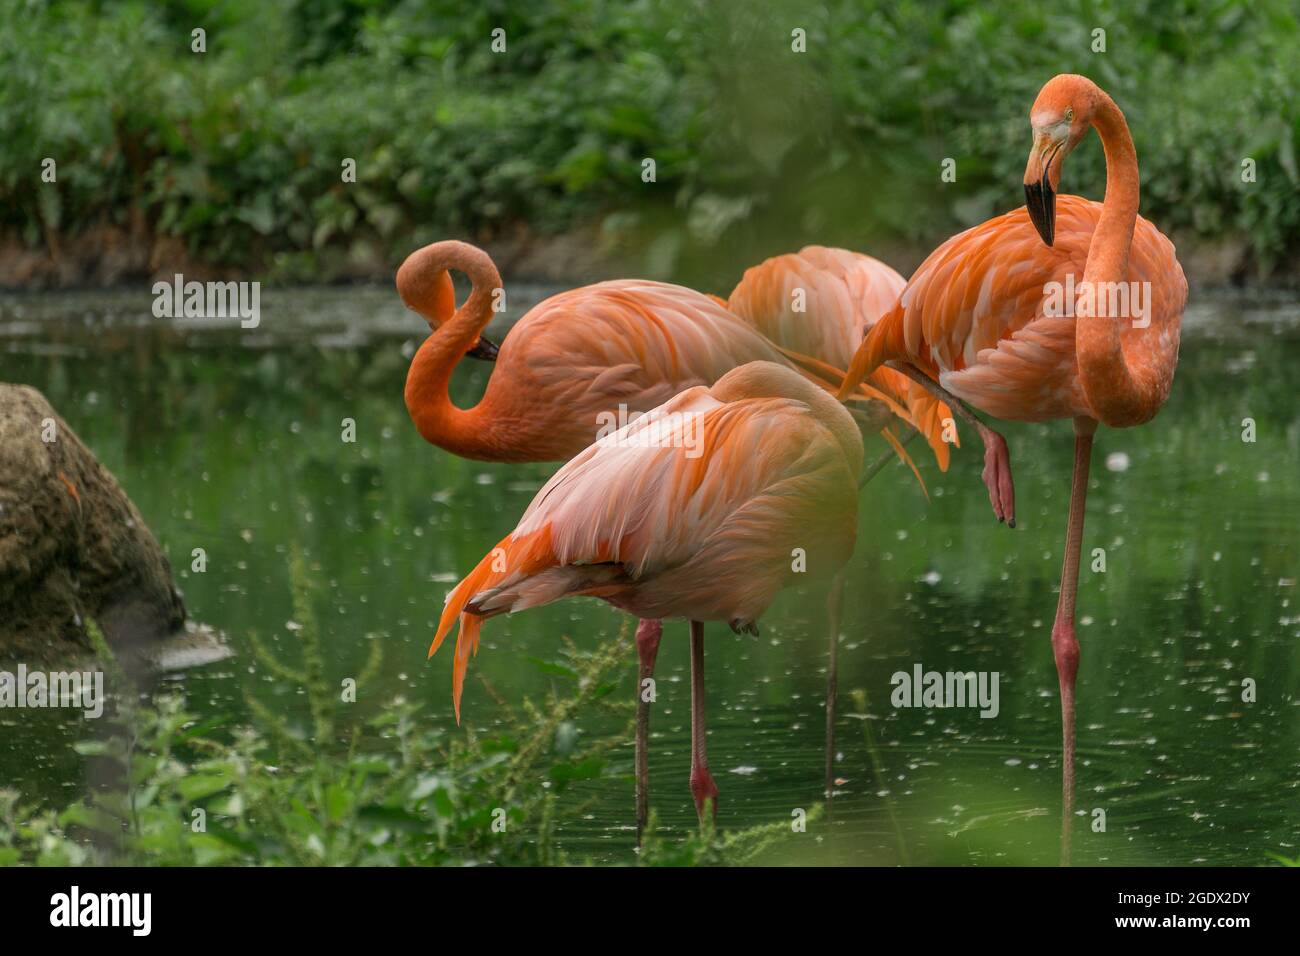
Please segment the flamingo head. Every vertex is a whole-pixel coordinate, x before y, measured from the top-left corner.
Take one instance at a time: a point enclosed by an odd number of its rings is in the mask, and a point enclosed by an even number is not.
[[[444,269],[430,271],[420,269],[416,258],[412,255],[399,271],[397,282],[400,296],[407,307],[424,317],[433,333],[454,316],[456,309],[454,285],[448,271]],[[470,357],[486,361],[495,361],[499,347],[485,336],[481,336],[465,354]]]
[[[1056,197],[1064,159],[1083,138],[1090,126],[1097,101],[1098,87],[1085,77],[1072,74],[1054,76],[1042,89],[1029,112],[1033,141],[1024,177],[1027,210],[1034,225],[1046,245],[1051,246],[1054,239]]]

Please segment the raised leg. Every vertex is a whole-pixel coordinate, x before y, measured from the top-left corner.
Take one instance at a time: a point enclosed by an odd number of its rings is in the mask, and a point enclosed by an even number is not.
[[[826,700],[825,777],[826,806],[828,819],[831,815],[834,789],[835,721],[836,714],[838,641],[844,601],[844,572],[842,568],[833,579],[828,597],[829,641],[828,668]]]
[[[709,771],[706,750],[706,735],[703,642],[704,622],[690,621],[691,672],[691,720],[692,754],[690,785],[701,824],[704,822],[706,806],[711,806],[711,812],[716,820],[718,790]]]
[[[1075,434],[1075,450],[1070,504],[1058,606],[1051,637],[1060,688],[1063,738],[1062,773],[1062,798],[1061,865],[1069,865],[1074,806],[1075,772],[1075,687],[1079,658],[1079,648],[1075,632],[1075,613],[1079,567],[1092,443],[1097,423],[1089,418],[1076,418],[1074,422]]]
[[[635,638],[639,662],[635,727],[635,770],[636,832],[637,846],[641,847],[643,832],[648,820],[648,745],[651,692],[654,670],[662,632],[662,623],[658,620],[640,620],[638,625]]]
[[[985,451],[985,464],[982,477],[987,489],[995,515],[1000,522],[1005,521],[1010,527],[1015,528],[1014,488],[1007,445],[1002,436],[985,425],[962,401],[910,364],[904,363],[889,363],[893,368],[917,382],[950,407],[954,412],[976,430],[984,445]]]

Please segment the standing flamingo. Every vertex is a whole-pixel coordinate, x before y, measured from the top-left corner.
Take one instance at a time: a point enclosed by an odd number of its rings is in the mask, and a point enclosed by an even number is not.
[[[710,296],[667,283],[632,280],[599,283],[553,296],[532,309],[516,323],[498,349],[480,335],[493,316],[493,303],[503,284],[488,254],[464,242],[442,241],[413,252],[397,271],[397,288],[406,305],[426,318],[432,332],[412,358],[404,396],[412,421],[426,441],[467,458],[506,462],[566,460],[588,447],[612,418],[634,416],[651,410],[687,388],[716,383],[727,371],[757,359],[786,365],[830,392],[843,380],[843,365],[832,368],[815,358],[780,349]],[[641,620],[636,633],[639,667],[635,762],[638,841],[648,813],[648,704],[639,690],[653,674],[661,630],[658,620]],[[862,419],[874,424],[903,460],[910,460],[884,424],[891,411],[922,428],[939,429],[939,424],[916,419],[900,403],[906,380],[883,368],[855,396],[876,401]],[[481,402],[465,411],[452,404],[447,388],[455,366],[465,354],[497,360]],[[463,271],[472,281],[471,295],[457,310],[449,270]]]
[[[814,357],[835,368],[847,368],[866,332],[892,307],[907,281],[887,264],[864,254],[837,248],[806,246],[798,252],[773,257],[747,270],[725,304],[732,313],[749,322],[770,341],[796,353]],[[947,471],[950,451],[943,439],[943,422],[951,416],[948,407],[934,398],[923,386],[884,366],[875,372],[878,381],[889,387],[891,393],[903,396],[909,413],[931,445],[941,470]],[[843,579],[838,577],[832,583],[828,598],[829,642],[826,697],[825,786],[828,815],[833,805],[838,646],[844,594]]]
[[[978,429],[986,448],[985,479],[996,516],[1014,525],[1014,494],[1005,442],[952,398],[960,399],[997,418],[1025,421],[1071,418],[1075,433],[1073,475],[1058,606],[1051,637],[1060,688],[1063,736],[1061,860],[1069,863],[1075,775],[1075,685],[1080,651],[1075,632],[1075,604],[1092,440],[1098,424],[1127,428],[1153,419],[1168,396],[1177,362],[1181,318],[1187,298],[1187,284],[1172,243],[1139,213],[1139,175],[1134,146],[1123,114],[1111,98],[1087,77],[1067,74],[1054,77],[1041,90],[1029,114],[1034,140],[1024,178],[1027,205],[953,237],[931,254],[908,283],[896,305],[865,338],[853,360],[841,395],[883,362],[892,362],[941,396]],[[1106,189],[1103,203],[1057,193],[1063,161],[1093,127],[1099,132],[1106,160]]]
[[[703,621],[726,621],[735,632],[757,633],[757,622],[779,590],[797,580],[792,557],[802,549],[810,576],[827,577],[837,573],[853,552],[857,523],[857,476],[862,467],[863,441],[852,416],[826,392],[782,365],[757,361],[726,373],[710,388],[695,386],[586,450],[562,467],[539,492],[517,525],[450,593],[429,652],[431,657],[459,618],[453,673],[453,700],[458,722],[465,671],[484,619],[580,595],[597,597],[644,620],[684,617],[690,621],[692,758],[690,785],[700,819],[719,794],[707,764],[703,672]]]

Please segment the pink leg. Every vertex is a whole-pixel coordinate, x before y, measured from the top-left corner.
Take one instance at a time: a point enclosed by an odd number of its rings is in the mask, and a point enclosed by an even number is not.
[[[985,463],[982,478],[986,486],[995,515],[1000,522],[1005,521],[1010,527],[1015,528],[1014,488],[1008,450],[1005,440],[976,417],[963,402],[910,364],[900,363],[891,363],[891,367],[919,383],[938,399],[946,403],[952,411],[973,427],[982,440],[985,450]]]
[[[1075,613],[1079,567],[1092,443],[1097,424],[1093,419],[1075,418],[1074,423],[1076,439],[1070,505],[1058,607],[1051,636],[1060,687],[1063,736],[1061,866],[1070,864],[1075,781],[1075,688],[1079,657],[1079,647],[1075,632]]]
[[[657,620],[640,620],[638,625],[635,638],[639,661],[635,731],[635,774],[637,847],[641,845],[643,832],[648,820],[648,736],[650,703],[647,697],[648,691],[647,680],[652,680],[662,632],[662,623]]]
[[[691,670],[691,716],[692,758],[690,778],[690,784],[701,825],[704,821],[706,807],[710,807],[715,820],[716,815],[718,790],[709,771],[706,750],[705,705],[703,663],[703,644],[704,624],[698,621],[690,621]]]

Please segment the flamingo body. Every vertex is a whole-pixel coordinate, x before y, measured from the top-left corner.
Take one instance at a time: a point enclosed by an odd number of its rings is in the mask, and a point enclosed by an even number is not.
[[[648,280],[618,280],[595,284],[552,296],[525,315],[505,339],[482,401],[494,419],[511,418],[520,423],[511,443],[514,452],[535,460],[567,460],[589,446],[612,412],[623,406],[629,415],[644,414],[689,388],[711,385],[729,371],[752,360],[790,364],[773,345],[708,296],[680,286]]]
[[[1014,527],[1014,496],[1005,441],[964,408],[958,398],[1000,418],[1033,421],[1072,418],[1075,449],[1058,606],[1050,637],[1062,697],[1062,863],[1069,863],[1075,782],[1076,685],[1080,654],[1075,624],[1079,568],[1093,439],[1098,426],[1128,427],[1152,420],[1168,396],[1177,362],[1181,320],[1188,287],[1171,242],[1139,214],[1140,176],[1135,147],[1125,118],[1115,101],[1086,76],[1062,73],[1044,84],[1030,110],[1032,145],[1024,176],[1025,206],[958,235],[933,252],[907,285],[895,307],[868,333],[851,363],[840,394],[847,394],[861,378],[889,360],[940,397],[949,397],[980,434],[986,449],[984,478],[996,516]],[[1106,191],[1103,203],[1058,194],[1063,163],[1091,130],[1096,128],[1106,159]]]
[[[870,361],[910,361],[954,395],[996,418],[1034,422],[1077,417],[1100,419],[1080,380],[1075,353],[1076,316],[1058,308],[1045,289],[1052,282],[1067,290],[1082,278],[1103,204],[1064,194],[1057,198],[1055,243],[1043,244],[1024,206],[959,234],[938,247],[919,267],[895,304],[869,334],[864,347]],[[1181,316],[1187,299],[1187,283],[1171,242],[1148,220],[1137,216],[1128,265],[1128,281],[1146,284],[1149,326],[1142,329],[1123,321],[1118,333],[1126,362],[1150,369],[1140,380],[1150,383],[1143,403],[1153,416],[1168,395],[1176,364]]]
[[[857,477],[864,456],[861,436],[851,416],[833,398],[791,370],[772,363],[752,363],[727,373],[712,387],[695,386],[572,459],[539,492],[516,527],[450,594],[429,654],[433,654],[455,622],[460,622],[453,682],[457,715],[465,670],[483,619],[579,595],[598,597],[643,619],[687,618],[693,621],[726,621],[738,630],[753,626],[780,589],[799,579],[834,575],[852,554],[857,526]],[[795,548],[807,556],[806,572],[796,571]]]
[[[831,247],[807,246],[797,252],[773,257],[747,270],[726,303],[729,310],[746,321],[779,347],[818,359],[834,368],[847,369],[866,334],[894,304],[907,283],[897,271],[868,255]],[[948,442],[944,440],[944,422],[951,417],[947,406],[891,368],[876,368],[872,374],[872,383],[891,394],[900,396],[910,422],[925,436],[942,471],[950,464]]]
[[[817,357],[839,368],[846,369],[867,330],[894,304],[906,281],[895,269],[869,256],[837,248],[806,246],[800,252],[773,257],[747,270],[727,301],[729,310],[754,325],[766,338],[790,350]]]

